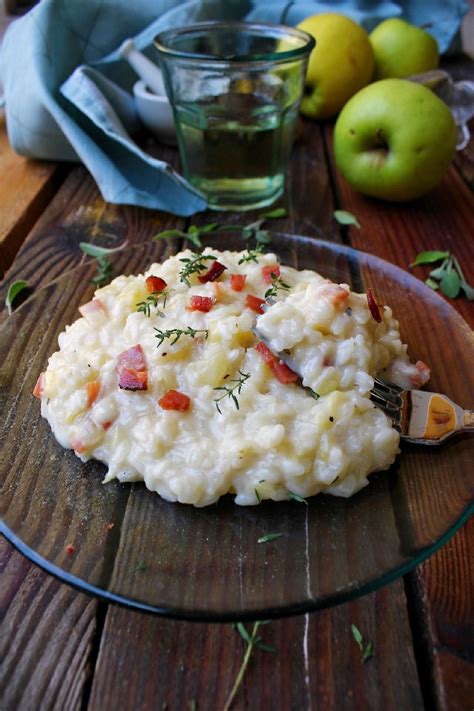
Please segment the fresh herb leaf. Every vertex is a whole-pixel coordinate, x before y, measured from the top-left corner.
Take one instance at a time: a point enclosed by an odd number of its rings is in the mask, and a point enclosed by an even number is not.
[[[254,234],[255,239],[257,243],[257,245],[267,245],[271,243],[271,235],[269,231],[267,230],[257,230]]]
[[[262,217],[266,219],[276,219],[284,217],[286,217],[288,213],[286,209],[282,207],[279,207],[263,214]]]
[[[364,663],[369,659],[375,655],[374,646],[370,640],[366,645],[364,639],[360,631],[356,626],[357,625],[352,624],[351,627],[352,634],[361,652],[361,661]]]
[[[474,299],[474,288],[470,287],[465,281],[461,281],[461,289],[464,291],[465,295],[469,301],[473,301]]]
[[[448,269],[444,274],[440,282],[440,289],[444,294],[450,298],[454,298],[457,297],[460,291],[461,284],[461,280],[457,272],[453,269]]]
[[[123,247],[110,248],[106,248],[93,244],[84,242],[80,242],[79,246],[82,252],[97,259],[102,257],[106,257],[109,255],[123,250]]]
[[[438,290],[439,288],[439,284],[434,279],[428,278],[425,280],[425,284],[434,290]]]
[[[258,263],[258,257],[262,254],[263,250],[262,246],[257,245],[255,249],[250,249],[246,251],[238,262],[239,265],[245,263],[249,262],[253,262]]]
[[[448,263],[449,260],[445,259],[442,266],[435,269],[430,272],[429,276],[433,278],[434,279],[440,279],[443,277],[447,267]]]
[[[372,642],[368,642],[368,643],[362,654],[362,662],[365,662],[364,663],[369,659],[374,656],[375,653],[373,644]]]
[[[342,210],[335,210],[333,214],[335,219],[339,224],[346,225],[350,225],[354,226],[360,230],[361,226],[355,215],[348,211]]]
[[[266,291],[264,296],[266,300],[267,299],[272,297],[276,297],[278,290],[284,290],[288,291],[292,288],[283,281],[281,277],[274,273],[270,274],[272,280],[272,284],[270,288]]]
[[[254,489],[255,493],[258,503],[261,503],[261,497],[259,492],[257,488]]]
[[[146,317],[150,317],[152,307],[158,309],[160,299],[163,299],[161,306],[163,309],[166,307],[166,303],[168,295],[168,291],[163,291],[159,292],[153,292],[147,296],[146,300],[137,303],[137,312],[142,312]],[[158,314],[164,318],[164,314],[158,310]]]
[[[181,258],[179,261],[183,263],[183,268],[179,271],[180,280],[189,287],[190,287],[189,277],[194,273],[198,274],[207,269],[206,261],[218,259],[213,255],[206,255],[198,254],[200,255],[195,255],[191,258]]]
[[[250,634],[242,623],[236,623],[235,628],[246,642],[247,648],[242,663],[231,691],[223,707],[223,711],[229,711],[239,688],[241,684],[254,649],[257,649],[268,652],[276,652],[275,648],[262,642],[262,639],[258,635],[259,628],[263,625],[268,624],[269,621],[258,621],[254,623],[251,633]]]
[[[97,275],[90,280],[90,282],[98,286],[102,286],[106,282],[109,280],[112,274],[112,268],[110,262],[108,258],[104,256],[105,257],[97,257]]]
[[[238,372],[241,377],[232,379],[228,382],[235,384],[229,387],[228,385],[212,388],[216,391],[223,391],[223,394],[219,397],[214,399],[216,407],[219,413],[223,414],[219,406],[219,402],[228,396],[232,400],[237,410],[239,410],[239,403],[237,397],[241,392],[242,387],[250,377],[250,373],[245,373],[239,370]]]
[[[415,259],[410,265],[410,268],[420,265],[426,264],[430,264],[440,260],[449,257],[449,252],[443,251],[423,251],[418,254]]]
[[[284,534],[281,533],[269,533],[259,538],[257,542],[260,543],[267,543],[275,540],[279,538]]]
[[[453,255],[448,252],[441,251],[420,252],[410,267],[420,264],[430,264],[437,261],[442,260],[441,265],[430,272],[428,278],[424,281],[429,287],[435,290],[441,290],[442,293],[450,298],[455,298],[463,291],[468,300],[474,300],[474,290],[466,281],[459,260]]]
[[[111,248],[106,248],[85,242],[81,242],[79,246],[82,252],[95,258],[97,262],[97,275],[89,281],[97,286],[100,286],[110,279],[112,272],[112,268],[107,255],[121,251],[122,251],[123,247]]]
[[[293,492],[289,492],[289,498],[301,503],[305,503],[307,506],[308,504],[307,500],[303,497]]]
[[[354,639],[358,645],[362,652],[363,648],[363,638],[361,633],[359,629],[353,624],[351,624],[351,628]]]
[[[200,240],[201,235],[214,231],[219,227],[218,223],[210,223],[202,226],[198,226],[194,225],[190,226],[187,232],[180,229],[170,229],[159,233],[152,238],[156,240],[178,237],[186,239],[199,249],[203,247],[201,239]]]
[[[163,331],[155,327],[154,330],[156,331],[155,336],[158,340],[157,348],[167,339],[173,339],[170,341],[170,345],[174,345],[178,341],[181,336],[186,335],[194,338],[197,334],[201,333],[205,334],[205,339],[207,339],[209,333],[207,329],[194,329],[189,326],[185,329],[172,329]]]
[[[27,281],[23,280],[19,280],[12,283],[8,289],[7,295],[5,301],[6,306],[8,311],[8,314],[11,315],[13,310],[13,302],[18,295],[24,290],[29,287]]]

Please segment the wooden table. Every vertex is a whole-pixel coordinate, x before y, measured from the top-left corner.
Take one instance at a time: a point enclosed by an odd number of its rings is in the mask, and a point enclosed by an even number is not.
[[[359,600],[317,613],[276,621],[265,627],[265,640],[276,647],[276,654],[255,652],[233,709],[456,709],[468,711],[474,707],[473,623],[474,569],[472,562],[474,527],[471,520],[439,551],[407,576]],[[178,622],[127,610],[78,593],[34,566],[2,538],[0,545],[2,576],[0,595],[2,613],[0,707],[5,710],[22,709],[222,709],[241,662],[246,645],[231,625]],[[343,242],[385,258],[405,269],[420,250],[438,248],[453,251],[465,266],[467,280],[474,283],[473,196],[474,142],[460,155],[437,190],[412,204],[392,205],[367,199],[355,193],[338,174],[332,156],[332,126],[305,121],[293,155],[285,204],[289,216],[275,223],[275,229]],[[7,270],[2,296],[10,282],[22,278],[36,289],[85,260],[77,245],[82,239],[109,246],[128,240],[130,244],[146,241],[161,229],[190,223],[167,214],[105,203],[84,167],[28,161],[10,152],[3,123],[0,127],[0,270]],[[353,623],[374,643],[376,655],[364,665],[350,631]],[[359,218],[361,229],[339,227],[333,216],[334,208],[348,209]],[[474,306],[462,297],[452,303],[472,326],[474,322]],[[176,165],[176,151],[151,146],[160,155]],[[221,222],[241,220],[237,215],[220,215]],[[198,221],[216,219],[216,214],[204,215]],[[421,267],[414,274],[424,277]]]

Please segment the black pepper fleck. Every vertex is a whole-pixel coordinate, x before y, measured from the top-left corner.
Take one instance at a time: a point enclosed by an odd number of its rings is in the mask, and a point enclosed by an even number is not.
[[[334,417],[332,416],[330,416],[329,419],[330,422],[333,422],[334,421]]]

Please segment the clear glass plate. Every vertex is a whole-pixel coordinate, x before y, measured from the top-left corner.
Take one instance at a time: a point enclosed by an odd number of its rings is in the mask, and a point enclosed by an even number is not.
[[[231,495],[204,510],[163,501],[140,484],[101,483],[106,468],[96,461],[85,464],[57,444],[31,393],[38,375],[57,346],[57,335],[77,317],[77,307],[92,297],[95,265],[88,262],[38,291],[4,323],[0,330],[1,486],[0,510],[4,535],[33,561],[66,582],[92,594],[144,610],[180,618],[213,621],[267,618],[302,612],[337,604],[370,591],[405,573],[447,541],[472,512],[474,484],[474,436],[465,434],[452,439],[439,448],[404,444],[395,464],[389,471],[371,475],[369,486],[349,500],[321,495],[304,502],[268,503],[246,508],[236,506]],[[449,304],[406,272],[368,254],[318,240],[274,234],[271,249],[279,255],[283,264],[315,269],[333,280],[348,282],[360,292],[370,285],[379,300],[391,304],[413,359],[422,359],[432,367],[430,389],[442,391],[465,408],[473,405],[468,399],[474,390],[473,333]],[[168,256],[162,253],[177,246],[157,243],[131,248],[115,256],[114,274],[141,272],[150,262]],[[218,248],[242,249],[242,240],[228,233],[208,241]],[[276,532],[283,534],[275,541],[259,545],[259,537]]]

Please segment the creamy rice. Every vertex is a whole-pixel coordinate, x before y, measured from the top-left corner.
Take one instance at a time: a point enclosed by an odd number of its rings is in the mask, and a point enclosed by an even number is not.
[[[312,271],[279,266],[275,254],[264,254],[239,264],[248,253],[222,252],[207,248],[203,254],[217,257],[205,262],[205,270],[189,275],[189,286],[182,280],[183,260],[197,257],[189,249],[159,264],[153,264],[143,276],[120,276],[96,292],[92,303],[81,308],[83,315],[59,336],[59,350],[52,355],[35,391],[41,398],[41,411],[62,446],[73,449],[83,461],[94,458],[108,464],[107,482],[115,478],[125,482],[143,480],[148,488],[167,500],[206,506],[228,492],[235,494],[236,504],[253,505],[264,499],[285,500],[293,494],[306,497],[322,492],[348,497],[366,485],[369,473],[390,467],[398,451],[399,437],[384,414],[368,399],[375,373],[382,371],[405,384],[418,385],[419,366],[411,366],[390,307],[378,307],[380,323],[369,308],[366,295],[352,293],[347,285],[335,285]],[[258,341],[252,330],[258,319],[258,330],[273,351],[287,351],[306,388],[297,382],[281,382],[280,362],[272,368],[271,356],[255,347]],[[273,303],[260,316],[248,294],[261,298],[275,285]],[[198,282],[216,260],[227,268],[215,281]],[[166,295],[155,293],[155,307],[146,276],[164,279]],[[189,397],[187,410],[168,410],[169,391],[178,391],[180,408]],[[208,312],[190,309],[194,296],[207,297]],[[242,291],[236,291],[235,274],[246,276]],[[150,315],[136,309],[140,302],[150,303]],[[176,341],[176,329],[183,331]]]

